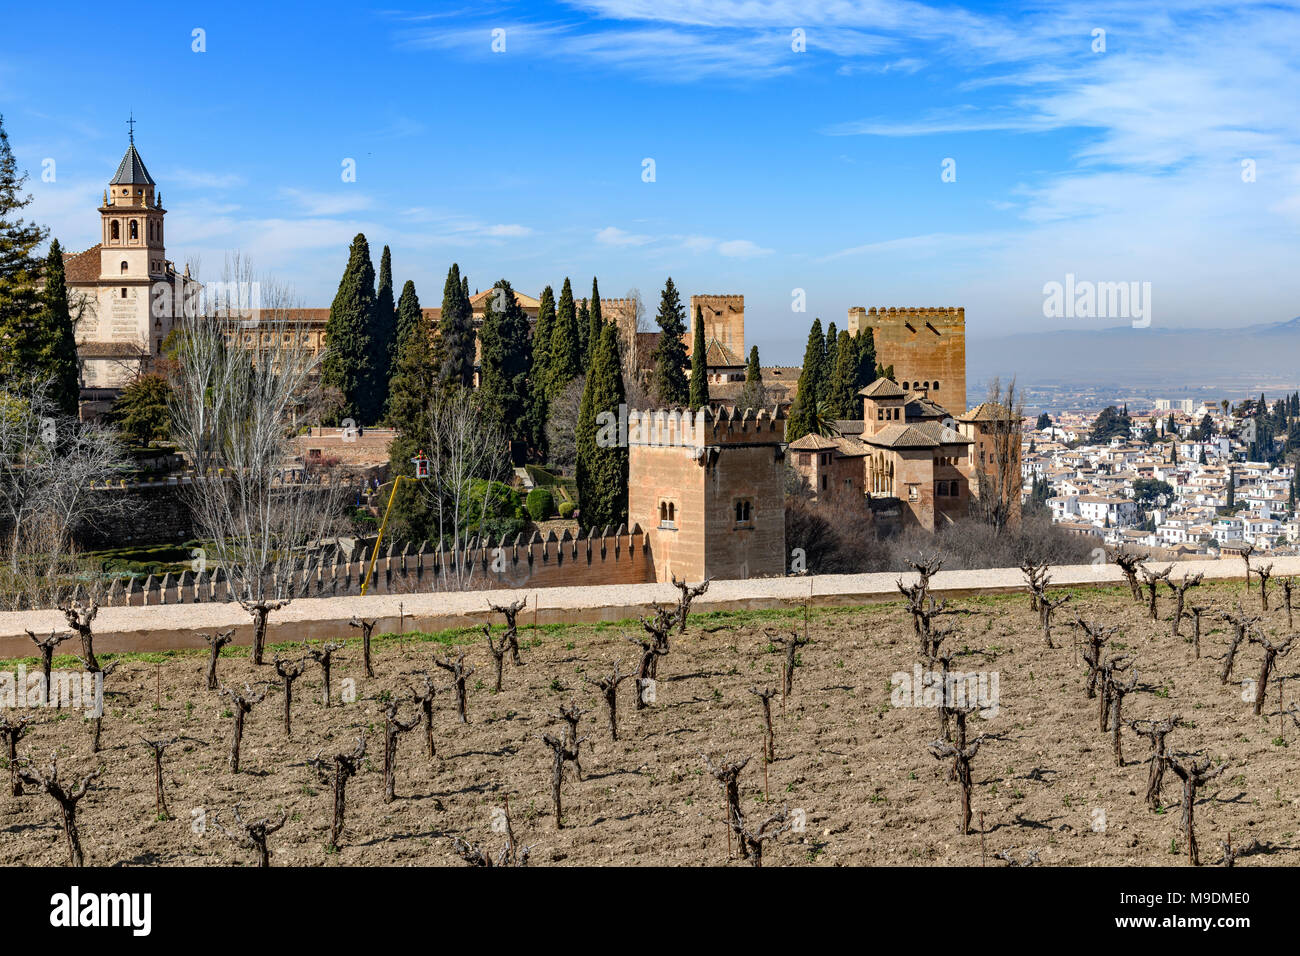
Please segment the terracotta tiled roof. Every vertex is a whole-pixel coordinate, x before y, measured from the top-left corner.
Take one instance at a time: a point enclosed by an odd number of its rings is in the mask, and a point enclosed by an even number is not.
[[[960,420],[965,422],[984,421],[998,421],[1004,419],[1006,415],[1006,408],[995,403],[983,402],[976,406],[961,417]]]
[[[715,339],[710,342],[706,349],[706,366],[710,368],[734,368],[745,367],[747,363],[733,351]]]
[[[880,378],[860,390],[857,395],[875,398],[901,398],[906,394],[896,383],[886,378]]]
[[[789,444],[788,448],[797,451],[816,451],[838,449],[836,441],[814,433],[809,433]]]
[[[64,262],[66,281],[70,283],[86,283],[98,280],[101,268],[100,254],[101,244],[97,244],[82,252],[65,254]]]
[[[868,445],[889,448],[937,448],[942,443],[915,425],[896,424],[887,426],[874,435],[863,439]]]

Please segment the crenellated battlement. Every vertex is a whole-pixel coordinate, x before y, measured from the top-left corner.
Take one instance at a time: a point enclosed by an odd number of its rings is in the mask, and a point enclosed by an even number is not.
[[[582,536],[533,533],[527,540],[522,534],[496,541],[471,537],[449,548],[438,548],[389,545],[375,561],[367,594],[377,594],[591,585],[654,581],[654,574],[641,528],[620,526]],[[234,600],[226,574],[219,568],[209,571],[116,578],[101,603],[106,606],[139,606],[221,602]],[[358,595],[372,560],[369,548],[348,555],[337,549],[304,560],[285,581],[270,580],[272,592],[294,598],[316,598]]]

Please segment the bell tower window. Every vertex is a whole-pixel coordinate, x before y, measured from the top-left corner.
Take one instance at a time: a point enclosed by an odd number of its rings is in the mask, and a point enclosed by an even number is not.
[[[130,222],[130,240],[138,240],[139,238],[138,220],[132,219]]]
[[[110,227],[110,235],[112,240],[116,241],[120,239],[120,226],[118,220],[112,220]]]
[[[128,262],[124,260],[120,262],[120,272],[125,275],[128,271]]]

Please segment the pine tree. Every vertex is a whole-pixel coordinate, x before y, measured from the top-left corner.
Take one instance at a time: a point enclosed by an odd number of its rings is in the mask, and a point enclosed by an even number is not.
[[[62,248],[57,239],[52,241],[44,270],[43,307],[36,324],[39,339],[35,343],[37,375],[50,382],[50,397],[61,413],[76,418],[79,409],[80,375],[75,333],[75,322],[70,310]]]
[[[134,445],[143,447],[154,441],[165,441],[169,437],[171,421],[169,406],[171,395],[171,387],[163,376],[156,374],[145,374],[132,381],[114,401],[108,416],[109,422],[117,427],[124,439]]]
[[[576,477],[579,501],[579,523],[583,531],[611,529],[627,522],[628,449],[623,435],[619,434],[619,412],[626,399],[622,373],[617,330],[611,325],[604,325],[583,394],[576,434],[577,452]]]
[[[0,381],[32,375],[37,357],[39,336],[34,333],[44,306],[39,287],[41,262],[36,251],[48,233],[44,228],[17,217],[17,213],[31,203],[33,197],[21,193],[28,177],[18,171],[0,115],[0,340],[6,344],[0,355]]]
[[[372,400],[375,404],[373,421],[377,421],[387,406],[387,397],[397,346],[397,316],[394,296],[390,248],[386,244],[382,251],[376,294],[374,318],[371,337],[372,361],[374,372]]]
[[[443,382],[469,387],[473,385],[475,357],[475,333],[471,303],[469,299],[467,278],[461,276],[458,264],[452,263],[445,284],[439,324],[442,357],[441,378]]]
[[[327,350],[322,362],[322,384],[338,389],[343,401],[338,414],[339,421],[348,420],[360,425],[373,424],[371,389],[375,380],[371,336],[375,305],[374,272],[366,237],[359,232],[351,244],[349,259],[331,307],[326,329]]]
[[[696,411],[709,405],[709,394],[707,374],[707,349],[705,345],[704,326],[701,307],[697,306],[694,323],[689,392],[689,407]]]
[[[872,328],[861,328],[854,337],[857,360],[857,374],[855,382],[855,403],[854,418],[862,410],[860,404],[856,400],[856,392],[866,387],[879,378],[876,351],[874,343],[874,334]],[[892,376],[892,365],[889,370]]]
[[[555,322],[548,347],[547,395],[552,401],[583,371],[576,313],[570,280],[566,277],[563,284],[556,312]]]
[[[759,355],[757,346],[752,346],[750,352],[745,375],[745,383],[741,393],[740,404],[741,409],[747,408],[756,409],[767,407],[768,402],[765,388],[763,384]]]
[[[529,375],[532,366],[531,333],[527,316],[517,299],[508,281],[501,279],[494,285],[492,294],[488,297],[481,333],[479,396],[488,419],[494,423],[507,440],[526,445],[530,444],[529,424]]]
[[[657,322],[661,331],[654,354],[653,390],[657,404],[667,407],[685,406],[690,400],[689,387],[685,371],[687,360],[684,338],[686,332],[685,311],[673,281],[669,276],[662,293]]]
[[[1235,507],[1235,471],[1233,467],[1229,466],[1227,482],[1227,488],[1226,507],[1229,511]]]
[[[824,375],[824,354],[825,342],[819,317],[810,329],[804,357],[804,362],[798,382],[796,397],[792,405],[787,423],[786,436],[787,441],[793,441],[817,429],[818,417],[818,404],[825,399],[819,392]]]

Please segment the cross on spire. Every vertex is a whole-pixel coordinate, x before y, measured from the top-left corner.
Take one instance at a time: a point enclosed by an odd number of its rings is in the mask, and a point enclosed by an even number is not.
[[[133,111],[132,111],[128,120],[129,134],[129,141],[133,146],[134,140],[134,128],[135,122],[133,116]]]

